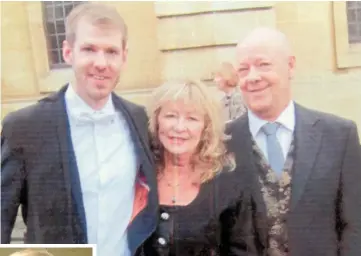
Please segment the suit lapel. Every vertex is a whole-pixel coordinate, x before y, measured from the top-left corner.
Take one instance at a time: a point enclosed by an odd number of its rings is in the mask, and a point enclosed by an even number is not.
[[[261,241],[266,241],[267,237],[267,227],[268,227],[266,206],[264,200],[262,196],[260,184],[258,180],[257,167],[254,159],[253,148],[252,135],[249,129],[248,115],[244,114],[241,118],[236,119],[233,124],[234,128],[231,140],[229,144],[230,146],[230,151],[235,153],[237,166],[235,171],[244,171],[249,172],[251,177],[251,181],[249,185],[249,189],[251,189],[252,193],[253,202],[256,208],[255,217],[257,223],[255,224],[258,226],[259,234]]]
[[[57,138],[60,150],[60,159],[61,159],[67,196],[71,206],[68,213],[69,218],[68,223],[72,223],[73,237],[74,243],[87,243],[85,211],[83,201],[79,175],[71,138],[70,130],[65,103],[64,96],[67,86],[64,86],[60,91],[44,99],[45,102],[51,103],[51,111],[56,120]]]
[[[314,166],[316,158],[320,148],[322,137],[322,129],[320,129],[321,124],[316,116],[300,106],[296,104],[295,107],[296,122],[295,131],[295,161],[292,180],[291,207],[291,211],[295,207],[300,199],[305,188],[307,182]]]
[[[135,145],[137,155],[140,163],[138,177],[138,182],[144,182],[150,189],[149,191],[141,190],[137,190],[136,193],[139,192],[135,199],[136,200],[139,194],[140,206],[142,210],[136,210],[136,216],[132,216],[132,220],[129,225],[127,230],[128,240],[128,247],[133,254],[142,242],[155,230],[158,211],[158,196],[156,178],[154,164],[149,147],[149,142],[144,138],[144,134],[147,134],[148,130],[147,123],[144,123],[144,113],[139,109],[134,107],[113,93],[113,100],[115,108],[121,111],[127,122]],[[147,197],[146,203],[142,202],[142,197]],[[137,201],[135,201],[134,207],[138,207]],[[138,188],[145,188],[142,186],[138,186]]]
[[[68,156],[69,149],[68,145],[67,136],[67,130],[66,113],[63,108],[61,100],[57,100],[53,102],[53,107],[56,119],[57,140],[59,144],[60,148],[60,154],[62,165],[64,177],[64,180],[66,184],[66,191],[69,197],[69,200],[71,200],[71,187],[70,180],[71,182],[70,175],[70,166]]]
[[[125,104],[124,100],[119,97],[113,93],[112,95],[115,108],[121,111],[127,122],[129,126],[132,137],[136,147],[137,156],[142,159],[138,159],[141,165],[145,160],[149,165],[152,161],[152,157],[149,151],[147,150],[149,142],[144,139],[143,134],[146,134],[148,130],[148,126],[144,127],[144,125],[139,118],[137,118],[138,114],[135,110],[131,109]],[[143,173],[146,175],[147,182],[148,180],[147,173]],[[138,113],[141,114],[143,113]]]
[[[132,138],[134,142],[139,163],[139,169],[140,173],[138,178],[141,177],[144,182],[152,189],[156,188],[156,184],[153,159],[149,150],[149,142],[144,138],[144,134],[148,132],[147,124],[144,124],[139,116],[145,113],[138,113],[139,110],[135,108],[131,108],[132,106],[127,104],[124,100],[117,96],[113,92],[113,100],[115,108],[121,111],[126,120],[130,130]]]

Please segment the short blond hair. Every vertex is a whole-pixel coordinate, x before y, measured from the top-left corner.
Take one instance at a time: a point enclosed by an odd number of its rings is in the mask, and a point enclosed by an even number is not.
[[[222,111],[220,103],[205,84],[199,81],[189,80],[183,80],[181,81],[175,81],[167,82],[154,90],[147,108],[147,112],[149,119],[149,128],[151,139],[151,143],[155,158],[156,163],[162,170],[164,167],[164,149],[159,140],[158,135],[158,116],[163,105],[167,102],[181,100],[186,103],[192,103],[205,112],[205,125],[200,143],[198,149],[192,160],[193,167],[204,170],[201,174],[201,182],[203,183],[214,177],[218,173],[223,170],[226,165],[229,170],[233,170],[235,166],[234,157],[226,152],[225,140],[230,138],[224,134],[225,124],[222,117]]]
[[[50,253],[45,249],[27,249],[13,253],[10,255],[8,256],[54,256],[54,255]]]
[[[128,35],[128,30],[127,26],[125,22],[118,12],[115,7],[99,3],[82,3],[73,8],[67,17],[65,22],[66,40],[71,44],[75,42],[76,36],[77,26],[80,20],[85,19],[94,25],[110,25],[120,30],[123,36],[122,43],[124,49],[127,43]]]
[[[219,76],[225,80],[227,86],[230,87],[236,87],[238,84],[238,78],[237,73],[234,67],[231,63],[227,62],[222,62],[218,69],[214,72],[213,73],[213,77],[218,76]]]

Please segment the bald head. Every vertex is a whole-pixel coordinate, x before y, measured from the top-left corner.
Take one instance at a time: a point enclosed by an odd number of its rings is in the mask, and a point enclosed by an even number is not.
[[[257,28],[253,30],[244,38],[240,40],[237,45],[237,49],[255,47],[266,47],[271,48],[277,52],[277,54],[285,54],[287,57],[292,55],[291,47],[287,38],[285,34],[278,30],[272,28],[264,27],[260,27],[262,28]]]
[[[246,104],[249,109],[260,118],[270,121],[274,121],[287,106],[291,99],[291,80],[293,76],[295,64],[295,57],[292,55],[290,45],[285,35],[280,31],[270,28],[257,28],[250,33],[242,40],[237,44],[237,71],[239,79],[239,84]]]

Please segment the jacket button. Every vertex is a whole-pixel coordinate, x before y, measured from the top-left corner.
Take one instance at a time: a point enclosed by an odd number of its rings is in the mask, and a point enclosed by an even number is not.
[[[164,246],[165,244],[166,246],[166,241],[163,237],[159,237],[158,240],[158,242],[159,244]]]
[[[168,220],[170,216],[169,215],[168,213],[164,212],[163,212],[160,217],[161,217],[162,220]]]

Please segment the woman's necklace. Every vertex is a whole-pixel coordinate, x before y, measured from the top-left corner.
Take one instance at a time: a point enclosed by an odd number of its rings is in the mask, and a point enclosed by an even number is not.
[[[173,205],[176,204],[177,200],[177,195],[179,188],[179,184],[175,184],[173,190],[172,198],[171,201]]]
[[[166,184],[167,187],[171,188],[172,192],[171,198],[171,202],[174,206],[179,200],[180,181],[180,177],[179,173],[181,168],[184,168],[184,165],[177,163],[175,163],[171,168],[173,169],[171,170],[167,169],[168,174],[163,174],[163,176],[162,178]],[[188,175],[187,179],[190,179],[192,175]]]
[[[173,171],[173,179],[171,180],[166,179],[166,176],[163,176],[163,178],[167,186],[168,187],[172,189],[171,203],[174,205],[177,201],[177,196],[179,189],[180,185],[179,180],[179,176],[177,172],[175,171]]]
[[[174,205],[179,202],[180,185],[184,183],[191,182],[194,177],[194,171],[193,166],[189,165],[188,158],[187,160],[180,158],[176,156],[174,156],[169,159],[170,161],[167,170],[163,169],[163,174],[160,178],[165,182],[166,186],[170,188],[172,191],[171,199],[171,203]],[[188,174],[185,177],[184,174]]]

